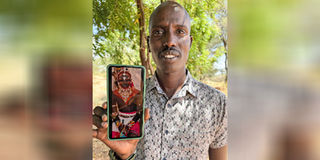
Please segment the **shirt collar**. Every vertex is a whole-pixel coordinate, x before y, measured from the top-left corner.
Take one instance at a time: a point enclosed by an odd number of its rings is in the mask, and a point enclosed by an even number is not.
[[[179,92],[175,94],[173,98],[176,98],[184,96],[188,93],[187,92],[191,94],[192,96],[196,97],[196,90],[195,88],[196,80],[193,78],[188,70],[186,70],[186,78],[182,87]],[[146,87],[147,92],[155,88],[160,94],[165,94],[160,85],[156,76],[156,74],[154,74],[150,79],[150,80],[147,86]]]

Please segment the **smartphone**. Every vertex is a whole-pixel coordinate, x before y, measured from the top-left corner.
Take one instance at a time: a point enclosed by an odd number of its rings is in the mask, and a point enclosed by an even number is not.
[[[107,70],[107,91],[108,105],[107,109],[108,117],[108,136],[109,140],[118,140],[139,139],[143,137],[144,131],[144,112],[145,90],[145,69],[143,66],[129,65],[108,65]]]

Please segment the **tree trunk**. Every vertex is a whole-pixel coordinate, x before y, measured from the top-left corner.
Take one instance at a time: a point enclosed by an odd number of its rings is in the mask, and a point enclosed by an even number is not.
[[[142,64],[146,69],[146,77],[150,76],[149,75],[149,71],[150,69],[148,63],[149,58],[147,58],[145,52],[146,48],[146,44],[145,27],[145,18],[143,9],[143,0],[136,0],[137,7],[138,11],[139,23],[140,41],[140,59]]]
[[[222,39],[225,49],[226,53],[225,51],[225,67],[226,75],[225,80],[224,80],[227,85],[228,75],[228,49],[227,42],[223,37]]]

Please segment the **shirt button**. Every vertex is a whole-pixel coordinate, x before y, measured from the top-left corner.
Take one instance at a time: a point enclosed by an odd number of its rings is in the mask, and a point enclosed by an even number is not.
[[[165,130],[165,134],[168,134],[170,132],[167,130]]]

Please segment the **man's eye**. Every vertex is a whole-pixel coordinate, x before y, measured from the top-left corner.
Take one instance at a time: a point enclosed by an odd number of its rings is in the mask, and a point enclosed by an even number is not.
[[[179,35],[183,35],[186,34],[185,30],[181,29],[178,29],[177,32]]]
[[[186,31],[182,29],[178,29],[177,32],[178,35],[185,35],[187,32]]]
[[[155,30],[157,31],[153,31],[153,35],[156,36],[161,36],[163,33],[163,31],[159,30]]]

